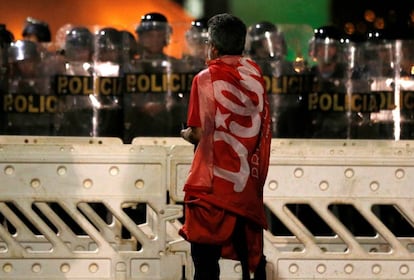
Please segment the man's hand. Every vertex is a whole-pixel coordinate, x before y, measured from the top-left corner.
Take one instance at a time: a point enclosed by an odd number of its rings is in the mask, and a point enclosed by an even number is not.
[[[201,128],[195,127],[189,127],[185,129],[182,129],[180,132],[181,137],[187,141],[193,144],[197,144],[199,141],[201,137]]]
[[[191,127],[187,127],[189,128],[183,129],[181,130],[180,134],[182,138],[189,142],[195,144],[192,141],[191,135],[192,131]]]

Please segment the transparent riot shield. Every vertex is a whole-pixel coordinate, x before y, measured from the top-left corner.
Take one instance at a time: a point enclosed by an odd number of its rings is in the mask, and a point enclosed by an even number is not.
[[[183,40],[183,53],[181,58],[183,65],[192,72],[197,72],[205,68],[206,68],[206,63],[208,47],[208,27],[206,18],[201,18],[193,20],[187,27]]]
[[[35,42],[24,40],[19,40],[12,43],[8,49],[9,76],[8,91],[2,95],[2,111],[4,118],[4,125],[2,133],[10,135],[53,135],[53,122],[55,114],[57,110],[57,98],[52,92],[50,86],[49,64],[43,58],[40,54],[39,47]]]
[[[312,89],[312,84],[313,80],[306,68],[305,59],[303,55],[302,45],[307,43],[312,34],[312,29],[306,25],[284,25],[263,21],[254,24],[248,27],[246,42],[246,52],[260,67],[263,73],[272,116],[272,133],[273,137],[282,138],[306,138],[309,132],[307,119],[309,119],[307,107],[308,94]],[[293,33],[300,35],[295,37],[290,36]],[[289,60],[288,53],[292,54]]]
[[[397,85],[400,90],[400,96],[399,100],[400,110],[400,139],[414,139],[414,37],[412,33],[410,37],[403,40],[399,40],[396,42],[397,60],[397,64],[399,64],[400,73],[396,75],[397,79]]]
[[[5,119],[5,112],[3,104],[3,97],[7,94],[8,90],[9,71],[8,58],[8,49],[11,42],[15,39],[12,33],[6,29],[6,24],[0,24],[0,97],[1,95],[0,104],[0,108],[2,108],[0,111],[0,134],[4,134],[7,126]]]
[[[1,44],[0,49],[0,61],[1,59],[0,68],[0,93],[1,99],[0,104],[1,108],[0,113],[0,135],[5,133],[5,129],[7,125],[6,121],[5,120],[5,112],[3,104],[3,98],[6,94],[8,91],[8,73],[7,52],[7,48],[8,44],[4,45],[5,44]]]
[[[180,131],[186,124],[188,97],[190,92],[192,79],[200,69],[195,63],[189,63],[184,57],[178,57],[167,54],[172,30],[184,30],[184,23],[177,23],[173,26],[160,15],[150,13],[136,27],[136,32],[138,44],[138,53],[125,69],[124,104],[124,143],[131,143],[134,137],[150,137],[154,136],[169,137],[179,137]],[[184,44],[184,36],[180,44]]]
[[[371,119],[371,113],[378,111],[378,100],[376,95],[371,93],[370,86],[370,82],[367,78],[367,75],[364,63],[364,41],[362,38],[352,39],[352,35],[351,38],[345,37],[342,42],[345,56],[345,61],[347,65],[347,72],[345,108],[348,114],[349,128],[349,138],[356,139],[374,139],[378,137],[378,131]]]
[[[8,77],[8,67],[9,69],[8,62],[8,49],[10,45],[11,42],[14,41],[14,35],[8,30],[7,29],[5,24],[0,24],[0,92],[1,94],[7,91]]]
[[[8,78],[9,70],[8,72],[9,67],[8,65],[7,54],[8,44],[2,44],[0,41],[0,94],[2,95],[6,92],[8,91]]]
[[[396,56],[396,40],[383,37],[380,33],[374,32],[369,34],[367,41],[364,43],[363,50],[364,55],[362,61],[364,64],[365,78],[370,84],[371,102],[370,123],[371,121],[374,133],[372,138],[381,139],[399,139],[399,118],[395,118],[395,114],[399,111],[399,88],[395,86],[398,79],[395,75],[400,72],[395,70]]]
[[[55,90],[59,100],[59,112],[55,122],[57,134],[63,136],[86,136],[117,137],[122,138],[123,130],[123,108],[122,93],[123,81],[122,66],[124,50],[129,48],[123,44],[128,41],[124,39],[125,33],[112,27],[91,27],[66,25],[63,29],[65,34],[62,46],[62,52],[65,66],[63,72],[55,77]]]
[[[127,143],[131,142],[133,138],[138,137],[160,136],[167,137],[178,137],[181,130],[186,122],[187,105],[189,92],[191,87],[191,83],[194,73],[183,71],[180,61],[172,58],[168,58],[160,60],[154,59],[149,60],[145,59],[139,59],[134,63],[135,68],[125,74],[125,94],[124,98],[125,122],[125,130],[124,141]]]
[[[342,139],[353,138],[351,127],[356,116],[349,106],[350,94],[349,90],[350,68],[347,59],[347,54],[346,50],[348,46],[342,40],[342,33],[331,26],[325,26],[316,29],[309,45],[309,52],[313,62],[310,72],[314,79],[313,84],[313,89],[308,98],[307,107],[309,111],[309,138],[319,138]]]

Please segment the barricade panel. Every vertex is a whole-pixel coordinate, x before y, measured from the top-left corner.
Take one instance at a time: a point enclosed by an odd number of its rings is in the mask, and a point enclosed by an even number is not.
[[[135,138],[132,144],[124,144],[117,138],[91,138],[27,137],[0,137],[0,279],[108,279],[190,279],[193,272],[189,244],[177,234],[183,222],[182,202],[184,194],[182,190],[193,156],[193,146],[178,138]],[[412,189],[414,141],[362,140],[311,140],[273,139],[269,173],[264,188],[264,197],[269,228],[265,233],[265,250],[268,279],[412,279],[414,243],[414,214],[412,203],[414,193]],[[239,262],[221,260],[222,280],[239,279],[241,275]]]
[[[180,279],[183,272],[180,256],[167,251],[167,222],[182,216],[182,207],[178,205],[168,205],[166,184],[167,164],[167,153],[165,147],[134,145],[123,145],[119,139],[79,138],[66,139],[61,138],[23,137],[2,137],[0,144],[0,190],[2,194],[0,201],[0,239],[1,243],[0,258],[1,262],[0,277],[4,279],[174,279]],[[167,273],[159,267],[170,267]]]
[[[269,171],[264,190],[264,197],[269,224],[269,230],[265,232],[265,252],[268,261],[267,270],[270,279],[409,279],[408,271],[412,271],[409,261],[413,257],[411,244],[414,240],[413,213],[409,206],[414,193],[410,185],[412,181],[414,143],[409,141],[341,140],[313,140],[273,139]],[[171,195],[174,200],[181,202],[183,198],[182,189],[191,161],[192,148],[175,146],[171,151],[170,162]],[[230,268],[223,271],[227,273],[222,279],[236,279],[237,272]],[[365,271],[359,273],[365,265]]]

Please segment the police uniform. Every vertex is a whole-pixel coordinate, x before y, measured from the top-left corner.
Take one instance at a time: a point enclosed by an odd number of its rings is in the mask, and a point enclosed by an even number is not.
[[[378,129],[377,139],[414,139],[414,100],[413,96],[414,86],[414,57],[413,53],[414,41],[414,29],[404,24],[395,26],[391,29],[380,30],[376,30],[369,32],[364,46],[366,71],[366,79],[372,82],[370,87],[372,94],[377,96],[378,110],[371,113],[371,118],[373,123]]]
[[[85,27],[76,27],[68,31],[64,50],[66,61],[64,74],[57,77],[56,84],[56,89],[60,99],[59,134],[67,136],[83,136],[122,137],[122,128],[123,128],[121,63],[122,49],[122,37],[120,32],[113,28],[102,28],[94,35]]]
[[[10,77],[8,89],[8,93],[3,96],[3,106],[6,124],[5,133],[12,135],[53,135],[53,121],[54,115],[57,109],[57,100],[50,90],[50,76],[46,75],[44,69],[45,65],[43,63],[36,43],[26,40],[20,40],[11,43],[8,49],[10,68]]]
[[[190,28],[186,31],[185,36],[185,50],[182,57],[182,60],[190,72],[198,73],[202,69],[206,68],[206,58],[208,42],[208,26],[206,18],[200,18],[192,21]]]
[[[304,72],[296,72],[291,62],[286,60],[287,48],[286,42],[282,33],[275,24],[265,21],[261,21],[248,27],[246,42],[246,52],[260,67],[264,75],[269,101],[271,108],[273,130],[272,128],[273,137],[280,138],[298,138],[305,137],[307,129],[305,125],[306,114],[305,99],[307,88],[309,88],[309,79]]]
[[[402,94],[401,99],[402,97],[403,102],[401,102],[402,106],[401,111],[402,124],[401,129],[401,139],[414,139],[414,51],[413,53],[414,45],[414,27],[406,28],[405,32],[401,36],[401,51],[402,55],[401,64],[401,78],[400,82]]]
[[[140,24],[136,27],[136,32],[138,36],[138,44],[141,52],[137,58],[133,63],[132,67],[125,75],[125,97],[124,101],[125,119],[125,123],[124,142],[130,143],[134,137],[153,136],[178,136],[183,122],[185,123],[184,114],[180,108],[182,103],[182,95],[183,81],[181,76],[177,74],[182,65],[181,61],[173,57],[166,55],[163,50],[169,44],[169,39],[172,29],[165,16],[159,13],[149,13],[142,16]]]
[[[8,90],[9,71],[8,58],[8,49],[12,41],[14,41],[14,35],[7,29],[5,24],[0,24],[0,96],[2,96],[2,100],[0,102],[0,108],[2,108],[0,111],[0,134],[4,134],[7,126],[5,120],[5,112],[3,104],[4,100],[3,99],[6,94],[7,94]]]
[[[311,112],[309,137],[314,138],[343,139],[352,138],[350,134],[350,121],[346,105],[347,91],[348,66],[344,59],[344,54],[343,47],[340,42],[342,34],[335,26],[323,26],[315,29],[314,36],[310,43],[310,55],[316,63],[311,69],[311,73],[314,78],[314,87],[308,98],[308,108]]]

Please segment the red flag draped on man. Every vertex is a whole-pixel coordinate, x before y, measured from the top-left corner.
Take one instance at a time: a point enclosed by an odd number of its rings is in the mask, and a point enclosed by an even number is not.
[[[235,223],[235,215],[226,215],[224,210],[245,217],[258,226],[247,231],[249,242],[253,247],[249,252],[262,252],[262,229],[266,227],[263,202],[263,187],[268,169],[271,137],[270,115],[268,103],[263,81],[260,70],[252,61],[245,58],[229,56],[213,60],[209,62],[208,68],[195,77],[193,84],[188,117],[188,126],[202,127],[204,136],[198,144],[190,172],[184,188],[187,203],[197,205],[202,207],[186,207],[188,219],[180,232],[187,240],[202,243],[227,244]],[[252,253],[250,257],[250,267],[255,267],[261,255]],[[233,258],[233,254],[230,248],[223,247],[223,256]],[[202,222],[207,218],[209,223]],[[197,220],[198,215],[204,216]]]
[[[194,157],[184,189],[185,193],[185,222],[179,233],[191,243],[191,254],[195,269],[194,280],[218,280],[220,275],[219,257],[235,259],[241,262],[243,279],[250,279],[250,272],[254,272],[255,280],[266,280],[266,261],[263,252],[263,229],[267,228],[263,200],[263,188],[268,170],[271,138],[271,123],[268,102],[261,70],[253,61],[242,56],[246,37],[246,26],[241,20],[231,14],[220,14],[208,19],[208,67],[196,75],[193,80],[189,103],[187,124],[188,128],[180,131],[183,138],[196,145]]]

